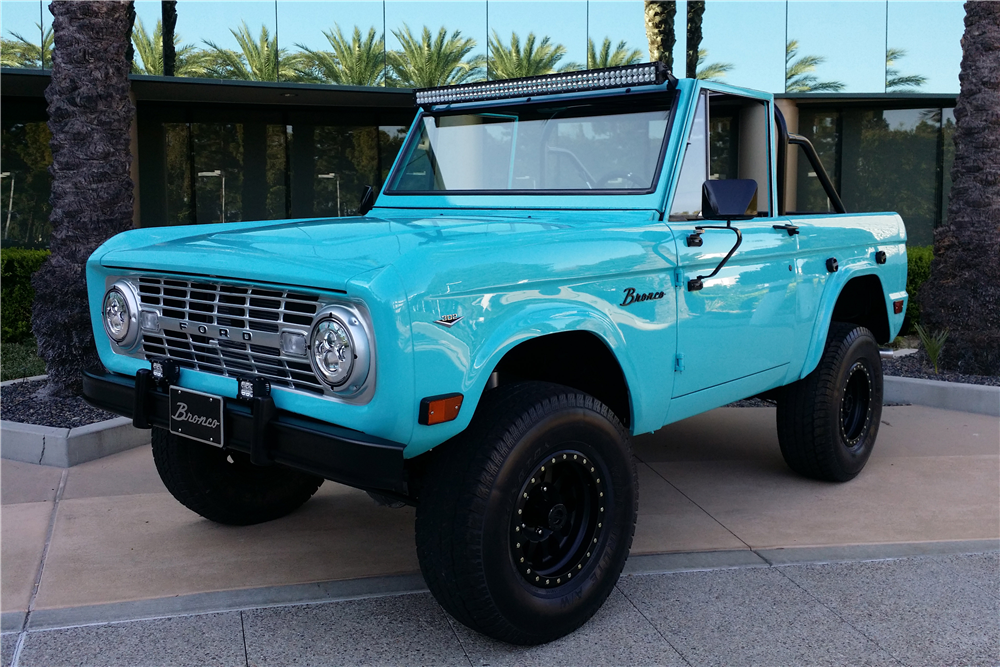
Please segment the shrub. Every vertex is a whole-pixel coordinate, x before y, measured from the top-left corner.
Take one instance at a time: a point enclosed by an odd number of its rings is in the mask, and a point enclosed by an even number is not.
[[[33,273],[37,271],[49,254],[49,250],[31,250],[19,248],[2,248],[0,252],[0,341],[7,343],[23,342],[31,339],[31,312],[34,293],[30,280]]]
[[[902,331],[913,334],[916,325],[920,323],[920,306],[918,300],[919,291],[923,283],[929,278],[931,261],[933,257],[933,246],[915,246],[907,248],[908,271],[906,289],[909,295],[909,299]]]

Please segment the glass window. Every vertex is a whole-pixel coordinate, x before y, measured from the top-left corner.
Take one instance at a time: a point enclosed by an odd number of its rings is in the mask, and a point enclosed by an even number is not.
[[[0,159],[3,171],[0,175],[0,221],[3,231],[3,245],[34,246],[48,246],[51,230],[49,215],[51,209],[49,202],[51,183],[48,168],[53,162],[49,142],[51,135],[45,122],[13,122],[5,117],[2,126],[2,147]]]
[[[587,69],[587,3],[579,0],[568,0],[559,2],[545,1],[526,2],[518,1],[488,3],[488,16],[490,79],[503,79],[565,71]],[[534,35],[533,49],[529,49],[528,40]]]
[[[708,149],[706,132],[707,120],[707,95],[702,95],[699,101],[686,149],[681,170],[670,211],[670,219],[696,218],[701,215],[702,197],[702,188],[704,181],[708,179],[709,173]]]
[[[886,2],[859,1],[855,2],[786,2],[787,19],[786,52],[786,92],[883,92],[885,83]]]
[[[838,149],[840,137],[839,130],[840,113],[833,111],[816,111],[800,108],[799,133],[811,141],[827,174],[836,185],[838,178]],[[823,213],[833,211],[832,205],[811,163],[801,147],[797,146],[789,146],[789,152],[795,151],[797,168],[794,183],[789,183],[789,188],[796,196],[789,204],[789,212],[803,212]]]
[[[51,24],[52,18],[47,9],[43,11],[43,3],[37,0],[32,1],[18,0],[4,0],[2,10],[2,35],[0,35],[0,47],[4,67],[40,69],[51,69],[52,65],[51,59],[52,37]]]
[[[295,0],[277,0],[277,17],[281,49],[286,50],[286,57],[297,59],[296,69],[303,73],[303,81],[334,84],[380,86],[384,85],[385,45],[383,37],[385,21],[383,2],[361,2],[354,0],[326,0],[322,2],[311,2]]]
[[[385,2],[386,38],[389,84],[404,87],[431,87],[483,80],[486,74],[487,10],[485,1],[430,2],[424,1],[403,2],[398,0]]]
[[[405,159],[398,168],[392,188],[396,192],[558,190],[562,191],[621,190],[631,191],[651,189],[655,181],[670,109],[658,101],[636,101],[624,105],[617,103],[505,107],[501,113],[473,113],[426,115]]]
[[[785,36],[785,3],[753,1],[722,1],[708,0],[702,24],[703,37],[699,51],[698,78],[774,92],[784,92],[784,63],[782,58]],[[679,26],[678,38],[682,45],[682,52],[686,50],[684,21]],[[674,70],[679,73],[685,72],[684,55]]]
[[[887,58],[886,92],[915,92],[956,93],[960,90],[958,77],[962,55],[961,40],[964,30],[964,10],[961,2],[918,2],[903,0],[888,0],[888,22],[886,34]]]

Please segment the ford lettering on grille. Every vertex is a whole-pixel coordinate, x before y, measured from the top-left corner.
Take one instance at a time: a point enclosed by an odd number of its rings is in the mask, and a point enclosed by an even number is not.
[[[144,331],[142,349],[146,358],[173,359],[184,367],[226,376],[256,375],[265,377],[275,386],[323,393],[324,387],[316,377],[307,357],[295,357],[281,352],[281,332],[295,332],[308,336],[314,315],[326,304],[317,296],[276,288],[268,288],[142,276],[137,279],[141,304],[158,310],[159,332]]]

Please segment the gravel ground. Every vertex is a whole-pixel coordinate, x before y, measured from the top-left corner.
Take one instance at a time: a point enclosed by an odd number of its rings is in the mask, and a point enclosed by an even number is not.
[[[62,399],[49,397],[40,398],[35,395],[45,384],[44,380],[28,382],[16,382],[0,388],[0,417],[4,420],[60,428],[73,428],[114,418],[119,416],[90,406],[81,398]]]
[[[72,428],[113,418],[117,415],[93,408],[85,403],[82,398],[62,399],[47,398],[41,399],[34,395],[43,386],[44,381],[14,383],[0,389],[0,414],[3,420],[62,428]],[[994,386],[1000,386],[1000,376],[982,376],[943,372],[935,375],[922,350],[914,354],[883,361],[883,368],[886,375]],[[749,399],[732,403],[727,407],[768,407],[775,403],[758,399]]]

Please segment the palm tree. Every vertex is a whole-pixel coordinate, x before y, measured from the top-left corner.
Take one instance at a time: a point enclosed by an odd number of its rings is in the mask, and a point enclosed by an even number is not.
[[[695,78],[706,81],[719,81],[724,78],[726,74],[734,68],[733,63],[721,62],[712,63],[705,65],[704,62],[707,58],[708,51],[705,49],[699,49],[698,54],[698,65]]]
[[[523,45],[517,33],[512,32],[509,46],[502,42],[495,31],[489,42],[490,56],[487,68],[487,79],[508,79],[548,74],[554,72],[558,63],[565,56],[566,49],[562,44],[550,44],[550,38],[546,36],[536,46],[536,37],[534,33],[529,33]]]
[[[817,76],[812,73],[818,65],[824,62],[826,58],[819,56],[803,56],[796,60],[799,47],[797,40],[792,39],[786,43],[786,93],[815,92],[836,92],[841,90],[846,86],[840,81],[819,81]]]
[[[892,68],[896,61],[900,59],[906,55],[906,50],[898,48],[889,48],[886,53],[886,76],[885,91],[889,92],[890,90],[899,92],[903,89],[911,88],[918,88],[926,84],[927,78],[921,75],[915,75],[901,76],[898,69]]]
[[[52,65],[53,31],[51,27],[43,33],[40,24],[35,23],[41,37],[41,46],[35,44],[14,31],[9,32],[14,39],[0,39],[0,67],[44,69]]]
[[[130,175],[130,129],[135,111],[129,96],[131,2],[53,2],[49,8],[53,16],[54,42],[51,79],[46,91],[52,155],[51,219],[53,229],[50,242],[51,255],[32,279],[35,295],[31,325],[38,344],[39,356],[45,360],[48,374],[47,393],[59,397],[79,394],[82,370],[100,367],[91,327],[84,267],[89,256],[108,238],[133,226],[133,185]]]
[[[644,0],[644,14],[646,33],[649,49],[650,62],[663,62],[669,70],[673,71],[673,50],[676,40],[674,24],[676,13],[676,2],[672,0]]]
[[[934,231],[934,257],[931,264],[931,273],[920,292],[921,323],[929,332],[950,330],[948,344],[943,350],[940,363],[945,368],[971,374],[1000,375],[1000,207],[1000,125],[997,121],[997,82],[1000,78],[1000,3],[967,1],[959,93],[955,109],[956,128],[954,135],[955,154],[947,223]]]
[[[335,23],[334,30],[323,32],[333,51],[315,51],[300,44],[296,44],[307,56],[308,64],[320,79],[337,84],[364,86],[381,86],[385,79],[384,36],[376,37],[375,27],[369,29],[367,36],[363,38],[359,27],[355,26],[350,41],[345,37],[339,25]]]
[[[603,41],[599,53],[595,48],[594,39],[588,39],[588,69],[614,67],[639,63],[642,59],[642,52],[637,49],[629,50],[625,41],[620,41],[612,52],[611,45],[611,39],[606,37]]]
[[[140,19],[136,18],[132,33],[132,40],[135,52],[138,56],[141,63],[132,62],[132,73],[161,76],[165,75],[164,61],[162,21],[158,20],[152,36],[149,35]],[[204,55],[196,50],[193,45],[185,45],[178,47],[182,38],[175,34],[173,38],[175,49],[175,76],[201,76],[205,74]]]
[[[286,55],[287,49],[277,49],[277,37],[271,37],[266,25],[262,25],[259,36],[254,38],[244,20],[238,30],[230,30],[240,47],[239,52],[223,48],[208,40],[203,40],[209,48],[209,61],[206,65],[206,75],[216,78],[262,81],[300,81],[308,77],[302,73],[303,58],[301,54]]]
[[[403,29],[393,32],[401,44],[401,50],[388,53],[388,65],[400,86],[425,88],[476,81],[482,76],[486,58],[480,54],[465,59],[477,44],[473,38],[462,38],[460,30],[455,30],[449,38],[446,28],[442,27],[433,39],[428,27],[424,26],[419,38],[413,35],[408,25],[404,24]]]
[[[702,22],[705,9],[705,0],[688,0],[687,5],[686,59],[686,78],[697,78],[697,70],[701,58]]]

